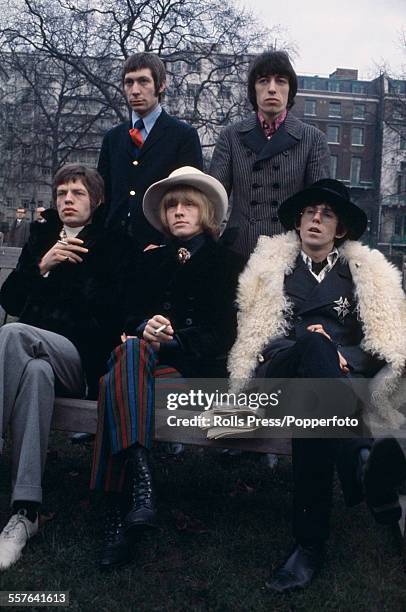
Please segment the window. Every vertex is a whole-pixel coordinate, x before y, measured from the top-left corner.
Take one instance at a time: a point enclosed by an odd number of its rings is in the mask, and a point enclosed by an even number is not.
[[[337,177],[338,155],[331,155],[330,158],[330,177],[334,179]]]
[[[365,93],[365,87],[363,83],[355,82],[353,82],[351,86],[351,89],[352,93],[356,93],[361,94]]]
[[[400,141],[399,148],[402,150],[406,150],[406,131],[405,131],[400,134]]]
[[[406,174],[398,174],[397,179],[397,195],[401,195],[406,193]]]
[[[365,105],[359,104],[355,104],[353,110],[353,118],[356,119],[365,119],[366,111]]]
[[[328,143],[333,144],[338,144],[340,141],[340,130],[339,126],[328,126],[327,129],[327,137]]]
[[[395,235],[399,237],[403,237],[406,236],[406,215],[402,214],[398,214],[395,218]]]
[[[315,80],[307,78],[305,78],[303,82],[303,89],[314,90],[316,90],[316,84]]]
[[[329,107],[329,116],[337,117],[341,117],[341,103],[337,102],[330,102]]]
[[[183,74],[182,73],[183,69],[183,65],[182,61],[177,61],[172,63],[172,69],[173,73]]]
[[[314,100],[305,100],[304,113],[306,115],[311,115],[315,116],[316,114],[316,101]]]
[[[187,89],[186,96],[193,99],[196,98],[199,92],[199,90],[200,86],[197,84],[187,84]]]
[[[230,85],[226,85],[222,84],[220,88],[220,96],[225,100],[230,100],[232,92],[231,87]]]
[[[353,127],[352,130],[352,135],[351,144],[361,146],[359,145],[364,145],[364,129],[359,127]]]
[[[351,161],[350,180],[350,184],[353,185],[359,185],[360,183],[361,167],[361,158],[359,157],[352,157]]]
[[[14,206],[14,202],[13,198],[8,198],[10,197],[6,198],[6,207],[11,208],[15,207]]]
[[[402,120],[403,118],[403,114],[401,109],[399,108],[395,108],[393,111],[393,119],[398,120]]]
[[[328,91],[337,92],[341,91],[340,90],[340,82],[336,80],[329,80],[328,83]]]

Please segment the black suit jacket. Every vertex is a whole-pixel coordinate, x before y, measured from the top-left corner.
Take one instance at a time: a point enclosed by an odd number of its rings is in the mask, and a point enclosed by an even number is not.
[[[347,360],[354,375],[372,376],[381,368],[382,362],[363,350],[360,346],[363,336],[362,326],[357,316],[357,304],[354,294],[354,286],[348,264],[338,260],[332,270],[328,273],[320,284],[309,271],[300,254],[293,272],[285,277],[284,285],[286,294],[293,305],[293,313],[291,319],[291,330],[289,336],[277,339],[271,343],[264,353],[267,359],[272,357],[281,350],[291,347],[295,341],[306,333],[309,325],[320,324],[331,337],[337,348]]]
[[[113,128],[104,137],[99,159],[98,170],[105,181],[105,198],[108,209],[107,227],[118,227],[127,225],[129,212],[131,220],[132,233],[141,249],[150,243],[161,244],[164,240],[161,234],[148,223],[142,211],[142,202],[144,194],[150,185],[166,177],[174,170],[183,166],[193,166],[201,170],[203,166],[201,147],[196,129],[185,123],[169,115],[163,109],[139,153],[135,148],[129,135],[131,123],[127,122]],[[129,195],[132,191],[136,195]]]

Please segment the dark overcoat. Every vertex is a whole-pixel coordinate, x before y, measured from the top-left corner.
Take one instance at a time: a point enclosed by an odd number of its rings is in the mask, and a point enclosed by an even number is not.
[[[15,219],[11,225],[9,232],[5,235],[5,244],[8,246],[19,247],[23,247],[27,241],[29,237],[30,231],[30,222],[26,219],[22,219],[19,224]]]
[[[97,167],[105,182],[106,203],[108,207],[107,226],[112,227],[126,226],[130,212],[132,232],[141,250],[150,243],[159,244],[163,243],[163,236],[149,224],[143,213],[142,204],[144,193],[150,185],[166,177],[177,168],[184,166],[193,166],[201,170],[203,165],[201,148],[197,131],[189,125],[169,115],[163,109],[140,151],[135,148],[129,135],[130,122],[123,123],[110,130],[104,137]]]
[[[79,351],[86,376],[90,397],[97,396],[98,379],[107,370],[106,363],[112,349],[119,343],[124,321],[123,295],[122,290],[125,278],[132,268],[133,250],[128,237],[119,233],[105,230],[100,208],[93,218],[93,223],[85,227],[79,234],[89,252],[82,255],[83,263],[62,262],[49,272],[47,277],[41,276],[38,264],[42,257],[57,241],[62,225],[55,210],[47,210],[43,215],[45,223],[33,222],[30,237],[22,252],[16,268],[3,284],[0,295],[0,302],[6,312],[19,317],[20,322],[63,335],[73,343]]]
[[[339,259],[333,268],[327,274],[321,283],[310,273],[300,254],[292,273],[284,277],[284,291],[293,307],[289,322],[290,330],[288,335],[274,340],[261,352],[266,361],[273,358],[281,350],[292,347],[297,340],[307,333],[307,329],[310,325],[321,324],[333,341],[340,352],[346,359],[350,368],[350,375],[372,377],[385,363],[361,348],[361,344],[363,337],[362,325],[358,316],[357,300],[355,296],[354,285],[348,263]],[[264,370],[263,366],[259,366],[259,374]]]
[[[326,138],[323,132],[313,126],[303,123],[289,111],[285,120],[270,140],[267,140],[255,114],[240,122],[226,127],[222,132],[216,144],[210,167],[210,174],[222,183],[230,197],[229,216],[227,229],[238,228],[238,236],[232,248],[248,257],[254,250],[259,235],[271,236],[284,231],[277,217],[278,207],[284,200],[320,179],[329,177],[329,169],[330,155]]]
[[[130,283],[132,291],[129,297],[129,317],[126,327],[128,334],[135,334],[138,325],[152,317],[159,314],[169,318],[175,331],[176,348],[168,348],[161,344],[159,359],[161,363],[173,366],[185,376],[192,377],[226,377],[225,361],[226,356],[235,339],[236,333],[236,315],[235,296],[238,277],[245,263],[242,257],[207,237],[206,242],[185,264],[180,264],[176,257],[177,248],[175,243],[145,253],[140,265],[138,278],[134,283]]]

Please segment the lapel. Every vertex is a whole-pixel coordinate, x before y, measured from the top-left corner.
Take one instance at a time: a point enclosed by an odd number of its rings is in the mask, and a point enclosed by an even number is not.
[[[295,266],[291,274],[285,276],[284,282],[285,292],[290,297],[305,301],[318,284],[317,280],[310,273],[306,266],[300,253],[297,258]]]
[[[339,297],[347,297],[350,301],[352,306],[352,292],[353,286],[351,274],[347,263],[343,262],[339,259],[332,270],[329,272],[321,283],[316,283],[312,291],[300,308],[297,314],[302,314],[312,310],[321,308],[329,304],[333,304]]]
[[[257,154],[257,161],[269,159],[282,152],[287,151],[298,143],[302,137],[303,129],[300,121],[289,112],[288,113],[286,119],[269,141],[266,138],[255,114],[251,115],[246,121],[242,122],[239,130],[243,144]]]
[[[253,114],[247,119],[241,123],[238,129],[240,133],[240,137],[243,144],[258,155],[259,155],[262,150],[268,141],[267,140],[259,123],[255,114]]]
[[[155,123],[144,144],[138,156],[141,160],[151,148],[158,142],[166,137],[166,132],[170,127],[171,121],[169,116],[163,108],[162,111]]]

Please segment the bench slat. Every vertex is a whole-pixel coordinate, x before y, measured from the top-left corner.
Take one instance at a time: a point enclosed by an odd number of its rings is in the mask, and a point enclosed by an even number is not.
[[[155,440],[163,442],[169,441],[215,448],[236,448],[247,451],[283,454],[291,454],[291,442],[287,439],[273,439],[243,438],[239,439],[207,440],[206,432],[196,427],[186,429],[175,427],[171,429],[171,434],[169,439],[166,421],[168,414],[167,409],[157,409],[156,414],[156,431]],[[95,401],[66,398],[56,398],[52,425],[54,429],[65,431],[78,431],[95,434],[97,426],[97,405]],[[177,409],[176,414],[180,417],[190,417],[190,412]]]

